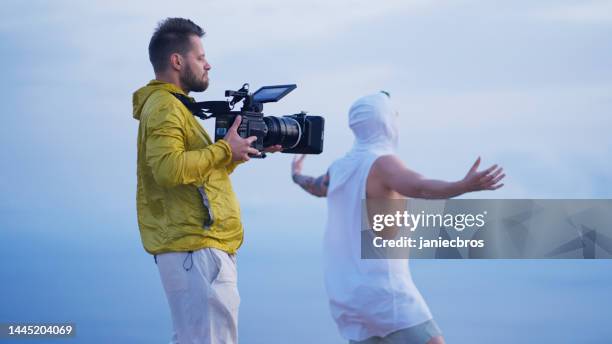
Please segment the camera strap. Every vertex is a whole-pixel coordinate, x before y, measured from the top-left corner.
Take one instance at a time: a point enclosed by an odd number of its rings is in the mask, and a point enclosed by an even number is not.
[[[208,115],[204,112],[204,108],[201,104],[197,102],[193,102],[190,98],[182,94],[178,93],[172,93],[193,115],[200,118],[204,120],[212,117],[212,115]]]

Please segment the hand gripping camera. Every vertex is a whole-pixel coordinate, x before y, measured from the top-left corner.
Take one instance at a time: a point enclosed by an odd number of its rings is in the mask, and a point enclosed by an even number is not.
[[[263,103],[276,102],[296,88],[295,84],[287,85],[263,86],[253,94],[249,93],[249,85],[245,83],[239,91],[226,90],[224,95],[232,100],[220,101],[192,102],[186,96],[179,94],[174,94],[194,115],[202,119],[216,117],[215,130],[215,141],[224,138],[227,132],[233,123],[237,115],[242,115],[242,121],[237,131],[240,136],[244,138],[256,135],[257,139],[252,145],[255,149],[261,151],[266,147],[276,145],[282,145],[282,153],[319,154],[323,151],[324,118],[320,116],[309,116],[302,112],[296,114],[279,117],[273,116],[263,116]],[[244,102],[239,112],[232,109],[239,101]]]

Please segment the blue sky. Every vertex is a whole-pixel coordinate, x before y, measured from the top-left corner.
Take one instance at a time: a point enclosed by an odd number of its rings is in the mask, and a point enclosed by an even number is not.
[[[223,92],[249,82],[253,88],[268,84],[296,83],[299,87],[279,103],[266,106],[265,113],[278,116],[303,110],[326,117],[325,152],[305,160],[305,173],[319,174],[352,146],[352,136],[346,125],[349,104],[361,95],[382,89],[390,91],[400,115],[400,155],[408,166],[432,178],[460,179],[479,154],[485,164],[500,163],[507,171],[506,186],[495,192],[468,196],[487,198],[608,198],[612,197],[611,120],[612,106],[612,1],[382,1],[307,1],[264,1],[119,2],[11,1],[4,3],[0,19],[3,123],[0,129],[2,176],[0,180],[3,242],[16,247],[1,253],[12,261],[30,262],[18,248],[46,249],[64,247],[79,257],[86,255],[85,247],[102,256],[106,247],[133,258],[134,270],[147,270],[147,282],[159,284],[138,239],[135,209],[137,123],[131,116],[131,93],[154,77],[145,50],[156,22],[168,16],[190,17],[208,31],[203,43],[212,68],[210,89],[194,96],[200,100],[222,99]],[[253,161],[238,169],[232,178],[244,212],[247,230],[244,255],[266,262],[272,252],[282,252],[296,235],[314,246],[300,249],[316,253],[325,217],[324,201],[305,196],[289,179],[290,155],[276,154],[263,161]],[[5,289],[5,294],[20,289],[31,277],[24,275]],[[298,264],[318,257],[304,253]],[[246,265],[245,277],[254,274]],[[323,301],[321,319],[327,317]],[[432,283],[423,272],[424,284]],[[286,272],[294,276],[300,268]],[[316,266],[309,270],[316,277]],[[3,272],[13,268],[4,264]]]

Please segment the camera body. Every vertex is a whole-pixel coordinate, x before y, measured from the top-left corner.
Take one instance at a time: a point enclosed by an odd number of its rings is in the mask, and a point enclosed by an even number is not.
[[[253,136],[257,138],[251,146],[260,151],[267,147],[275,145],[282,145],[282,153],[319,154],[323,151],[324,125],[324,118],[320,116],[311,116],[303,112],[297,114],[282,116],[264,116],[263,111],[263,104],[269,102],[276,102],[296,88],[296,85],[287,85],[265,86],[252,94],[248,92],[248,84],[244,84],[238,91],[226,90],[225,97],[233,97],[228,101],[191,102],[187,97],[178,94],[174,95],[187,106],[194,115],[204,119],[215,117],[215,141],[223,139],[239,114],[242,118],[241,123],[237,131],[240,136],[244,138]],[[233,106],[242,100],[243,105],[240,111],[234,111]]]
[[[260,151],[264,150],[264,140],[266,129],[262,114],[246,111],[242,112],[230,111],[229,112],[220,114],[215,114],[215,134],[214,140],[217,141],[224,138],[232,124],[234,123],[236,116],[240,115],[242,118],[240,125],[237,130],[239,135],[244,138],[255,136],[258,138],[252,143],[252,147]]]

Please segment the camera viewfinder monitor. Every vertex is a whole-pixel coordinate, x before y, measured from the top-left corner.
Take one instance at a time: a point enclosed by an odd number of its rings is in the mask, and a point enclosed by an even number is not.
[[[253,101],[259,103],[276,102],[282,98],[296,88],[295,83],[290,85],[284,85],[266,86],[262,87],[253,94]]]

